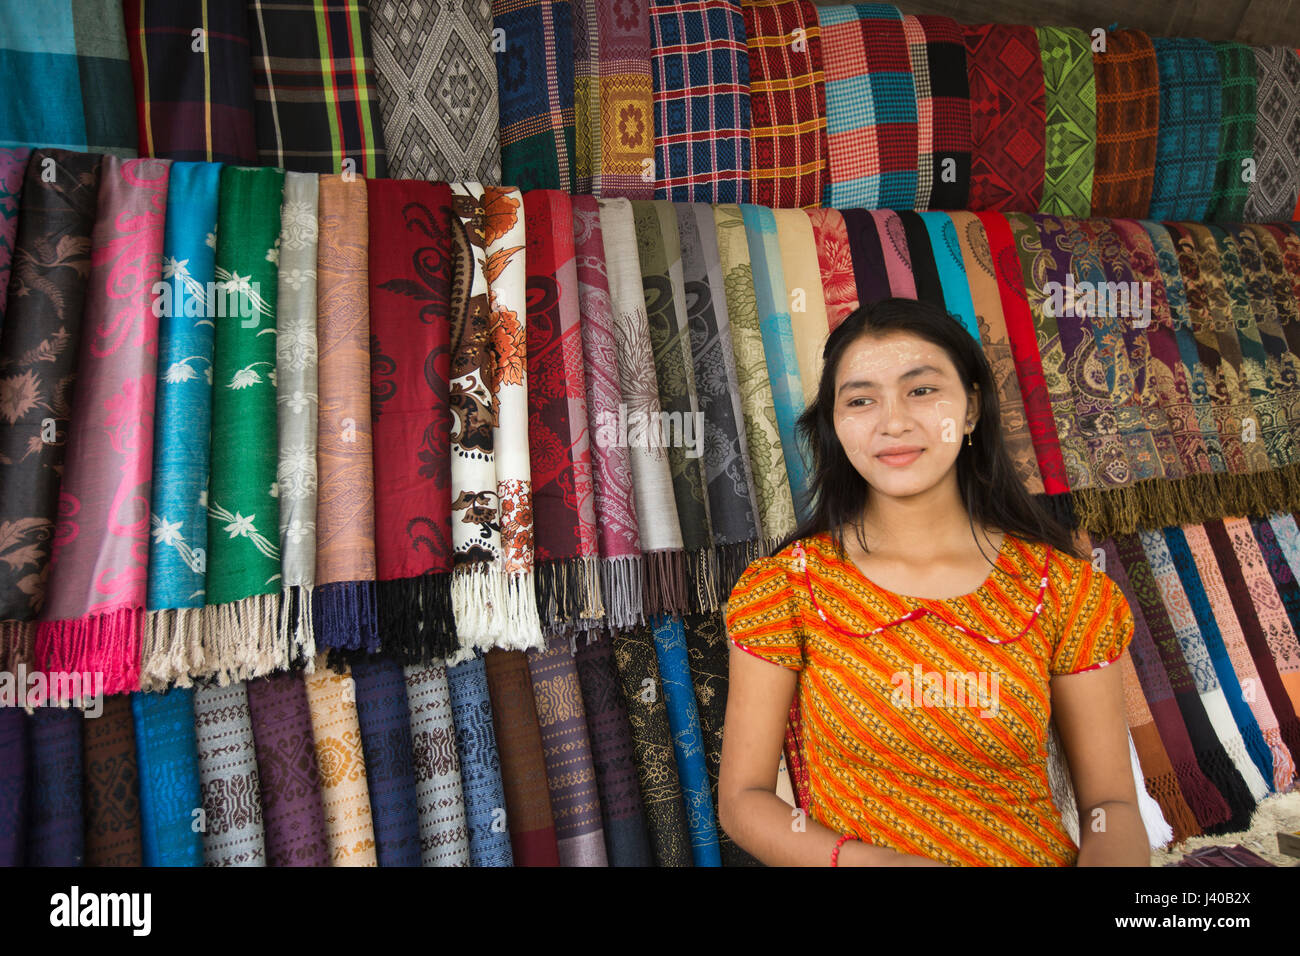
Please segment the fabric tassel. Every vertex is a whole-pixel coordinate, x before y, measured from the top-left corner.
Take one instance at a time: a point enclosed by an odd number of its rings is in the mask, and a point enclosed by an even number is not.
[[[364,650],[370,654],[379,651],[379,634],[375,624],[377,608],[376,584],[372,581],[344,581],[318,585],[312,593],[314,623],[322,635],[324,647],[342,650]]]
[[[609,558],[601,557],[599,565],[602,588],[609,628],[617,629],[632,627],[645,622],[643,606],[643,560],[640,554]]]
[[[643,604],[646,617],[662,613],[683,615],[689,612],[687,606],[687,553],[679,550],[664,551],[648,551],[644,553],[645,589]]]
[[[1143,777],[1135,746],[1130,733],[1128,740],[1131,767],[1137,784],[1136,788],[1140,814],[1147,833],[1150,848],[1154,850],[1166,846],[1173,838],[1173,828],[1165,818],[1160,805],[1147,791],[1143,783]]]

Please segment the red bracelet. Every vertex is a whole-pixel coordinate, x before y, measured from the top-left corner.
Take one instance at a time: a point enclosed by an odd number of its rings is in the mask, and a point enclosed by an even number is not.
[[[842,845],[847,841],[853,839],[855,840],[859,838],[851,834],[844,834],[839,837],[831,854],[831,866],[834,867],[838,866],[838,856]]]

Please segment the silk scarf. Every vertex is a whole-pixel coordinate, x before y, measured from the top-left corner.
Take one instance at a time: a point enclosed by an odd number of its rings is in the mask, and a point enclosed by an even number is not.
[[[103,713],[83,726],[82,752],[85,829],[85,865],[98,867],[109,866],[140,867],[143,861],[141,826],[141,794],[131,696],[118,695],[103,699]],[[9,866],[14,864],[0,847],[0,860]],[[6,713],[17,714],[16,708],[5,708]],[[15,813],[10,819],[17,819],[21,827],[21,816]],[[18,771],[22,773],[22,760],[19,756]],[[198,863],[202,862],[201,840]],[[12,809],[6,800],[5,813]],[[0,729],[0,739],[6,732]]]
[[[1233,42],[1214,42],[1213,46],[1219,63],[1221,79],[1221,128],[1219,140],[1219,152],[1214,188],[1206,215],[1208,219],[1233,222],[1241,221],[1250,184],[1246,172],[1255,162],[1253,153],[1257,112],[1257,88],[1255,52],[1249,45]]]
[[[223,686],[214,683],[197,686],[194,697],[194,720],[205,827],[203,833],[205,866],[266,866],[267,862],[257,761],[246,684],[239,682]]]
[[[1160,92],[1158,68],[1153,44],[1149,36],[1140,30],[1124,29],[1106,31],[1104,49],[1093,53],[1096,106],[1096,146],[1091,203],[1091,215],[1138,218],[1147,215],[1152,190],[1158,135]]]
[[[876,211],[849,209],[842,213],[849,245],[858,299],[861,304],[873,303],[894,294],[910,298],[916,298],[915,283],[911,283],[910,294],[894,291],[894,280],[904,275],[911,281],[911,270],[907,264],[909,256],[900,218],[892,212],[884,214],[887,218],[876,218]],[[890,223],[895,227],[902,246],[896,249],[885,231]]]
[[[447,666],[448,686],[455,729],[455,743],[461,775],[471,866],[507,867],[514,864],[509,831],[499,817],[506,804],[484,658],[475,656],[462,663]]]
[[[14,148],[0,148],[0,329],[3,329],[5,307],[12,265],[14,246],[18,228],[18,216],[26,167],[31,150],[24,147]]]
[[[1148,218],[1155,220],[1200,220],[1204,218],[1213,192],[1218,158],[1222,107],[1222,91],[1218,59],[1211,44],[1196,38],[1155,37],[1152,41],[1156,53],[1160,86],[1160,113],[1155,172]]]
[[[938,272],[945,306],[950,315],[960,323],[977,343],[981,340],[965,266],[953,221],[947,214],[940,212],[920,212],[915,214],[924,223]]]
[[[1080,29],[1067,27],[1037,27],[1036,31],[1043,68],[1045,124],[1044,133],[1044,186],[1038,211],[1065,216],[1087,216],[1091,211],[1097,137],[1097,112],[1093,57],[1087,34]]]
[[[596,2],[596,25],[599,38],[600,164],[593,172],[593,195],[648,200],[654,198],[655,176],[654,80],[652,75],[649,9],[645,4],[614,5]]]
[[[827,313],[828,330],[832,331],[849,315],[859,307],[858,291],[854,271],[854,262],[844,216],[836,209],[811,209],[807,210],[816,246],[823,299]]]
[[[151,867],[201,866],[204,860],[203,835],[194,826],[193,809],[200,806],[200,773],[194,715],[194,690],[178,687],[161,694],[137,693],[131,695],[139,778],[141,844],[144,865]]]
[[[503,37],[501,50],[494,49],[498,76],[502,181],[524,191],[538,189],[576,191],[574,44],[571,0],[493,0],[493,37]]]
[[[803,407],[815,400],[821,377],[821,357],[829,331],[829,325],[812,227],[806,215],[796,210],[774,210],[773,215],[777,228],[778,245],[790,298],[790,310]]]
[[[1045,89],[1041,53],[1035,28],[1019,25],[962,25],[969,73],[971,113],[971,178],[968,209],[977,210],[1032,212],[1039,209],[1044,186]]]
[[[382,867],[418,867],[422,863],[413,748],[405,676],[400,665],[386,655],[357,656],[351,665],[352,677],[355,683],[356,709],[365,761],[366,777],[378,864]]]
[[[350,673],[330,670],[321,659],[312,675],[304,679],[312,729],[312,745],[318,770],[323,821],[331,866],[378,866],[372,810],[367,783],[367,769],[358,714],[356,684]]]
[[[1257,222],[1284,220],[1293,215],[1300,189],[1300,164],[1291,139],[1300,109],[1300,53],[1292,49],[1274,46],[1255,46],[1253,50],[1256,62],[1257,91],[1253,157],[1255,162],[1254,177],[1249,183],[1243,214],[1246,221]]]
[[[930,303],[946,310],[947,308],[937,262],[929,240],[929,233],[921,217],[915,212],[905,210],[892,214],[898,225],[894,239],[901,235],[907,254],[901,259],[910,273],[915,287],[915,296],[918,300]],[[891,277],[891,289],[894,284]]]
[[[28,763],[26,802],[28,813],[22,838],[25,842],[23,865],[51,867],[78,867],[84,864],[83,770],[82,755],[83,715],[75,709],[56,707],[37,707],[25,722]]]
[[[445,664],[409,665],[404,670],[412,748],[422,866],[467,866],[471,863],[467,822],[452,706]]]

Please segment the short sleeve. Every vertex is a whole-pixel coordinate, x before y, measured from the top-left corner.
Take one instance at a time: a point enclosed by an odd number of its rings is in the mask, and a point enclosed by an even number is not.
[[[776,557],[764,557],[751,563],[733,589],[727,603],[726,622],[728,638],[737,647],[764,660],[796,671],[804,669],[802,625],[795,604],[789,574]]]
[[[1062,676],[1101,668],[1117,661],[1133,638],[1135,623],[1128,601],[1114,580],[1085,561],[1080,561],[1062,608],[1060,637],[1052,657],[1050,672],[1052,676]]]

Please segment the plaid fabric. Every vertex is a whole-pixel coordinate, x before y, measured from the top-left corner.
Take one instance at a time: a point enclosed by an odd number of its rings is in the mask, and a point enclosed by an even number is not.
[[[820,206],[827,175],[826,105],[820,29],[814,5],[806,0],[746,0],[742,5],[748,42],[752,133],[751,196],[755,203],[775,208]]]
[[[1159,117],[1159,80],[1154,48],[1147,34],[1136,30],[1108,31],[1105,51],[1092,54],[1095,78],[1097,139],[1091,208],[1092,215],[1137,218],[1145,216],[1149,207],[1153,180]]]
[[[126,0],[122,3],[135,88],[140,155],[187,161],[212,161],[246,165],[256,164],[258,155],[254,129],[247,5],[191,0]],[[194,49],[196,28],[203,30],[204,42],[201,52]]]
[[[1091,50],[1087,34],[1076,28],[1042,27],[1037,32],[1043,65],[1045,96],[1045,175],[1040,211],[1051,214],[1084,217],[1090,215],[1096,138],[1095,82]]]
[[[28,0],[0,4],[0,77],[4,77],[0,108],[0,147],[21,146],[54,147],[131,157],[136,155],[136,123],[131,106],[134,96],[121,5],[117,0]]]
[[[932,180],[929,195],[929,208],[954,210],[966,208],[969,194],[971,165],[971,109],[967,57],[960,25],[945,16],[918,16],[918,21],[925,34],[928,70],[928,85],[931,104],[930,168]],[[918,177],[923,162],[918,144]],[[920,99],[918,92],[918,132],[919,128]]]
[[[929,208],[932,182],[933,101],[931,91],[928,52],[924,30],[917,17],[908,15],[903,17],[903,26],[916,93],[917,129],[917,186],[914,203],[911,208],[920,210]]]
[[[387,177],[387,164],[371,58],[368,4],[355,0],[249,0],[249,18],[258,158],[261,165],[324,174],[345,172],[344,160],[352,160],[358,175],[377,178]]]
[[[655,133],[654,124],[654,89],[651,71],[649,14],[644,4],[615,5],[600,1],[597,6],[599,45],[599,78],[601,113],[600,166],[592,188],[597,196],[650,200],[654,194]]]
[[[494,28],[504,33],[506,49],[496,54],[499,87],[500,137],[503,182],[524,191],[535,189],[561,189],[572,193],[576,190],[574,96],[572,8],[568,0],[492,0]]]
[[[1157,58],[1160,88],[1160,112],[1156,162],[1151,203],[1147,218],[1155,220],[1204,220],[1213,190],[1218,162],[1221,115],[1220,69],[1214,49],[1207,41],[1193,38],[1152,38]]]
[[[823,203],[839,208],[912,208],[916,198],[917,162],[917,98],[901,13],[893,5],[872,3],[829,7],[819,11],[826,80],[828,142],[831,180]]]
[[[1300,145],[1296,142],[1300,131],[1300,58],[1295,50],[1281,47],[1255,47],[1258,89],[1254,147],[1256,165],[1254,181],[1250,185],[1244,209],[1245,220],[1252,222],[1286,220],[1297,203],[1297,193],[1300,189]]]
[[[1253,160],[1256,113],[1256,64],[1254,50],[1245,44],[1230,42],[1212,43],[1219,63],[1221,74],[1221,122],[1219,152],[1214,187],[1207,215],[1208,219],[1235,222],[1241,221],[1249,186],[1245,172],[1244,160]]]
[[[1045,90],[1037,35],[1032,27],[996,24],[963,27],[970,81],[972,158],[969,209],[1004,211],[1037,211],[1042,194],[1044,172]]]
[[[750,197],[751,140],[749,60],[743,13],[732,0],[689,0],[685,2],[652,2],[650,10],[656,137],[656,198],[678,202],[747,203]]]

